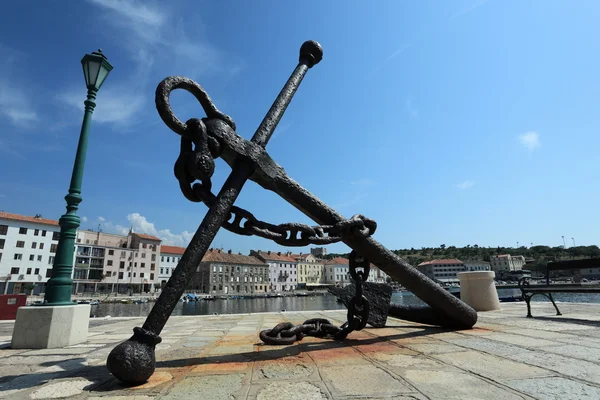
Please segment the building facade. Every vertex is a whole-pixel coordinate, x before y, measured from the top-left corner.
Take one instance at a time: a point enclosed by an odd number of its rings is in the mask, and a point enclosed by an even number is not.
[[[443,284],[453,284],[459,282],[457,275],[457,273],[466,271],[466,265],[462,261],[455,259],[443,259],[441,260],[434,260],[421,263],[417,267],[418,270],[436,282]]]
[[[387,283],[388,281],[389,276],[379,268],[373,264],[371,264],[370,267],[370,272],[369,276],[367,280],[368,282],[379,283]]]
[[[268,291],[274,292],[289,291],[295,290],[297,283],[297,261],[292,257],[290,253],[273,252],[269,251],[265,252],[259,250],[257,251],[251,250],[250,256],[256,257],[269,266],[269,274]]]
[[[485,261],[467,261],[463,264],[465,264],[465,272],[486,271],[490,271],[491,269],[490,263]]]
[[[150,235],[130,232],[127,236],[107,233],[99,231],[85,230],[87,231],[78,231],[75,249],[74,272],[73,276],[75,293],[96,292],[108,291],[122,293],[153,293],[158,282],[158,255],[160,251],[160,239]]]
[[[325,262],[324,275],[325,273],[325,282],[329,284],[334,284],[340,286],[345,286],[351,283],[351,278],[349,274],[349,260],[345,258],[341,257],[337,257],[332,259]]]
[[[163,245],[162,244],[161,248],[159,268],[159,281],[161,288],[164,287],[178,264],[185,250],[185,247]]]
[[[490,257],[490,262],[491,270],[497,273],[500,272],[515,271],[522,270],[526,262],[524,256],[499,255]]]
[[[58,221],[42,218],[40,214],[33,217],[3,212],[0,212],[0,294],[30,293],[37,294],[45,292],[45,284],[50,279],[56,251],[60,234],[60,228]]]
[[[302,254],[293,255],[291,256],[297,260],[297,288],[305,288],[308,286],[314,286],[325,282],[323,272],[325,265],[323,261],[310,254]]]
[[[219,249],[209,249],[202,260],[188,286],[188,290],[215,295],[248,295],[267,292],[269,285],[269,265],[257,257],[238,254],[232,254],[231,250],[225,252]]]
[[[325,247],[315,247],[317,248],[312,248],[310,249],[310,253],[315,257],[320,258],[326,255],[327,255],[327,248]]]

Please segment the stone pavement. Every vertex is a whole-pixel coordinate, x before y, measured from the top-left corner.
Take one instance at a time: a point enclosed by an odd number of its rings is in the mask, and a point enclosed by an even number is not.
[[[142,324],[142,318],[91,319],[88,343],[61,349],[35,350],[10,350],[12,322],[0,322],[0,398],[17,399],[49,399],[60,398],[98,400],[200,399],[300,400],[323,399],[562,399],[600,399],[600,316],[598,304],[559,304],[564,316],[556,317],[550,303],[537,302],[532,304],[534,319],[525,318],[525,303],[504,303],[502,311],[480,313],[479,323],[472,330],[450,331],[389,318],[387,328],[356,331],[343,343],[309,337],[292,346],[268,346],[258,344],[258,331],[284,321],[299,323],[309,318],[324,317],[339,325],[345,318],[345,311],[295,312],[210,316],[172,317],[162,333],[163,342],[157,347],[157,370],[148,383],[137,387],[122,386],[105,369],[106,357],[115,345],[131,336],[132,328]]]

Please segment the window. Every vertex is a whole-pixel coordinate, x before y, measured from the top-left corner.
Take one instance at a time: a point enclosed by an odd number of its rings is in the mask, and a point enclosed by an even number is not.
[[[45,237],[46,235],[46,230],[42,230],[42,235],[41,236]]]
[[[145,243],[143,243],[142,246],[142,248],[145,248],[143,249],[147,248],[147,244]]]
[[[32,242],[32,249],[36,249],[37,245],[37,242]]]
[[[32,268],[27,268],[26,270],[26,274],[29,275],[31,274],[32,270]]]
[[[14,260],[22,260],[22,254],[15,253],[14,256]]]
[[[151,261],[156,261],[156,254],[152,254],[151,257]]]
[[[141,263],[141,268],[145,268],[145,263]]]
[[[119,272],[118,277],[118,279],[123,279],[123,278],[124,273],[123,272]]]
[[[113,260],[107,260],[107,266],[112,266],[113,264]]]
[[[21,227],[19,229],[19,234],[27,234],[27,228]]]
[[[108,255],[114,255],[114,250],[109,250],[108,253]]]
[[[165,261],[165,257],[163,256],[161,256],[161,262],[164,262]]]
[[[39,268],[35,268],[34,273],[35,275],[39,275]]]
[[[56,253],[57,248],[57,244],[51,244],[50,252],[52,253]]]
[[[126,262],[122,261],[121,260],[119,268],[124,268],[125,267],[125,263]]]
[[[152,272],[150,275],[150,280],[154,280],[154,275]]]
[[[0,239],[0,249],[3,249],[5,244],[5,239]]]
[[[160,268],[160,274],[163,275],[164,273],[164,268]]]
[[[34,257],[35,257],[33,254],[29,256],[29,261],[34,261]]]
[[[53,265],[55,257],[53,256],[49,256],[48,264]]]
[[[37,261],[41,262],[42,260],[42,256],[40,255],[37,256]]]
[[[39,229],[35,229],[34,232],[34,236],[38,236],[39,234]]]
[[[170,257],[167,257],[167,262],[170,262]]]
[[[126,253],[125,251],[121,251],[120,258],[126,258]]]
[[[7,234],[8,226],[6,225],[0,225],[0,235],[5,235]]]
[[[144,273],[140,273],[140,278],[144,278]]]
[[[51,278],[52,276],[52,269],[47,269],[46,272],[46,278]]]
[[[39,245],[39,249],[41,250],[44,249],[44,243],[40,243]]]
[[[151,269],[150,267],[151,271],[153,271],[155,270],[155,263],[151,263]]]
[[[142,253],[141,256],[142,258],[146,258],[146,253]]]
[[[131,272],[128,272],[128,277],[131,277]]]
[[[58,241],[60,238],[60,232],[53,232],[52,240]]]
[[[24,246],[25,242],[23,241],[17,241],[16,246],[18,248],[24,248]]]
[[[137,273],[135,271],[133,274],[134,279],[135,278]]]

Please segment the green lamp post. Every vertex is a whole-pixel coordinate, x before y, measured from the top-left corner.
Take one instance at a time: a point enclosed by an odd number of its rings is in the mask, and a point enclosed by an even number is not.
[[[71,300],[73,280],[72,280],[74,249],[77,229],[80,225],[80,218],[76,214],[79,204],[82,200],[81,189],[90,126],[93,112],[96,105],[95,101],[97,93],[106,78],[113,67],[102,53],[102,49],[90,54],[86,54],[81,61],[83,68],[87,89],[87,98],[84,102],[85,106],[85,111],[69,189],[69,194],[65,196],[67,204],[67,213],[60,218],[59,223],[61,230],[51,277],[47,284],[45,295],[44,304],[49,306],[70,305],[74,304]]]

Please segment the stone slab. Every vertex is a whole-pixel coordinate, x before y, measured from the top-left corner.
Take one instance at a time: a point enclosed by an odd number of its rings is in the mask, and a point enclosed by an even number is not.
[[[600,399],[600,388],[576,381],[560,377],[554,377],[550,378],[542,378],[515,380],[504,382],[509,386],[517,390],[528,394],[537,399],[550,400],[579,399]]]
[[[28,306],[18,308],[12,338],[11,347],[15,349],[23,348],[34,349],[44,349],[64,347],[86,342],[88,333],[90,305],[60,306]]]
[[[415,391],[403,381],[397,379],[389,373],[382,369],[371,364],[362,364],[360,365],[354,365],[350,368],[342,366],[325,366],[320,369],[322,378],[331,392],[336,396],[336,394],[346,396],[388,396],[397,395]]]

